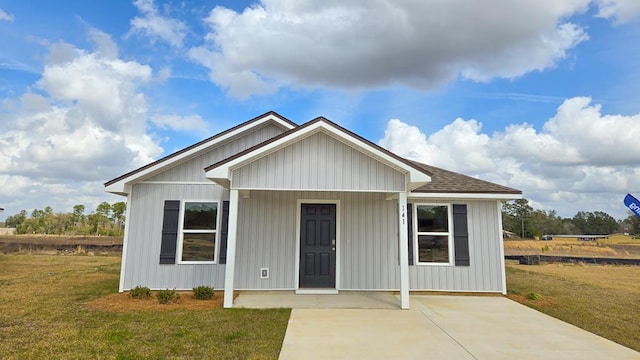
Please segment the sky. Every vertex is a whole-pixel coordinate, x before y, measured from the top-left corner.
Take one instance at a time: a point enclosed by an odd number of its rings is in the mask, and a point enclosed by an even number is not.
[[[24,209],[28,212],[50,206],[57,212],[71,212],[73,205],[82,204],[91,210],[102,201],[117,202],[126,198],[104,193],[104,182],[271,110],[300,125],[321,115],[404,157],[519,189],[536,209],[556,211],[561,217],[572,217],[579,211],[604,211],[619,219],[629,216],[622,201],[627,192],[640,196],[640,0],[487,0],[480,2],[461,0],[337,0],[192,1],[56,0],[22,1],[0,0],[0,208],[4,208],[0,221]]]

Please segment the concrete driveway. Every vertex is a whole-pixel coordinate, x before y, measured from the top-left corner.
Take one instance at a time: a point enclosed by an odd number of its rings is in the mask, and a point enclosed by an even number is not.
[[[640,353],[501,297],[446,296],[427,295],[423,296],[411,296],[411,310],[375,309],[293,309],[279,359],[546,359],[640,359]]]

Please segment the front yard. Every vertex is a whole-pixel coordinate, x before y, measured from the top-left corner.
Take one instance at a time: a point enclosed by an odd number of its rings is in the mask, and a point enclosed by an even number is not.
[[[137,306],[130,309],[103,307],[98,299],[117,292],[120,260],[118,256],[61,255],[18,253],[0,256],[0,353],[2,358],[30,359],[63,358],[67,359],[112,358],[124,359],[159,358],[276,359],[280,351],[290,313],[289,309],[261,310],[239,309],[223,310],[213,304],[187,307],[183,304],[161,305],[160,310]],[[182,294],[184,298],[191,294]]]

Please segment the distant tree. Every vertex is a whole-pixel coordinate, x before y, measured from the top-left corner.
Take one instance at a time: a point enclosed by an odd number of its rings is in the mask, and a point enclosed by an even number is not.
[[[588,212],[580,211],[573,217],[572,222],[577,229],[579,234],[591,235],[610,234],[615,232],[618,228],[618,222],[611,216],[605,212],[600,211]]]
[[[108,223],[112,209],[110,204],[107,202],[101,202],[97,207],[94,215],[95,215],[93,220],[96,222],[96,234],[100,235],[100,228],[105,229],[105,224]],[[106,230],[105,233],[106,235]]]
[[[126,204],[125,202],[117,202],[112,204],[111,208],[112,210],[112,214],[111,218],[114,223],[116,223],[118,232],[119,234],[123,228],[124,220],[125,220]]]
[[[529,204],[528,200],[523,198],[505,203],[503,207],[503,227],[508,230],[517,233],[521,238],[527,237],[527,232],[525,231],[528,225],[533,209]]]
[[[528,234],[532,236],[541,236],[547,234],[561,234],[562,230],[562,220],[557,214],[554,210],[547,211],[541,210],[533,210],[530,215],[528,224]]]
[[[623,232],[627,232],[635,235],[640,234],[640,217],[639,217],[633,213],[629,212],[629,215],[624,219],[620,222],[620,230]]]
[[[27,219],[27,211],[22,209],[19,213],[12,216],[7,217],[5,221],[5,226],[8,227],[12,228],[16,228],[16,232],[19,234],[24,233],[24,223]]]
[[[87,216],[84,214],[86,207],[80,204],[73,206],[73,212],[65,213],[60,212],[56,213],[51,206],[46,206],[43,210],[39,209],[34,209],[29,216],[27,210],[22,210],[17,214],[8,217],[5,221],[5,227],[16,227],[16,233],[20,234],[31,233],[64,234],[72,235],[81,234],[122,235],[121,231],[124,220],[124,213],[126,209],[125,203],[111,205],[105,202],[98,205],[95,212]]]

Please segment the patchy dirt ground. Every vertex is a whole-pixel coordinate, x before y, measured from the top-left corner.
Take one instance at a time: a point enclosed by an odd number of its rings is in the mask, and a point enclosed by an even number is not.
[[[597,241],[579,241],[574,238],[559,239],[549,241],[531,240],[504,240],[505,255],[546,255],[569,256],[598,257],[623,258],[640,258],[640,240],[636,240],[632,239],[624,240],[616,238],[608,239],[601,239]]]
[[[4,253],[21,252],[42,252],[54,254],[69,253],[118,254],[122,251],[123,237],[94,236],[71,236],[49,235],[14,235],[12,236],[0,236],[0,252]]]

